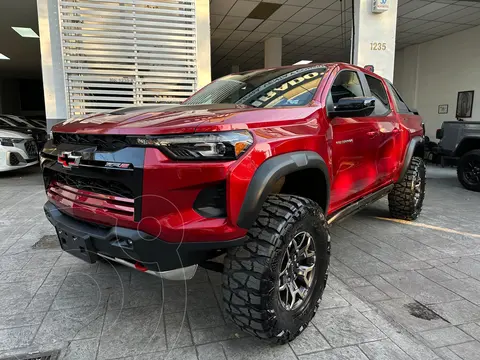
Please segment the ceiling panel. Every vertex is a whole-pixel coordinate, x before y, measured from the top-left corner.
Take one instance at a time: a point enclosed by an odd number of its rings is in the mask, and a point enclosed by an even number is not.
[[[229,37],[228,39],[231,40],[242,40],[246,38],[250,33],[251,32],[247,31],[235,30]]]
[[[399,5],[397,12],[397,16],[403,16],[408,13],[409,13],[429,4],[430,3],[426,1],[414,0],[416,1],[411,1],[403,5]]]
[[[229,11],[236,1],[237,0],[211,0],[210,9],[211,14],[224,15],[226,15]]]
[[[271,32],[277,28],[277,27],[283,23],[282,21],[266,20],[262,22],[256,30],[256,31],[263,32]]]
[[[333,18],[337,16],[339,13],[338,11],[328,10],[322,10],[321,12],[317,14],[313,17],[306,21],[308,23],[317,24],[319,25],[323,24]]]
[[[332,4],[338,1],[339,0],[313,0],[307,5],[308,7],[325,9],[327,8]]]
[[[324,23],[324,25],[336,26],[340,26],[342,22],[342,18],[341,15],[337,15],[337,16]]]
[[[258,19],[252,19],[248,18],[244,20],[238,28],[238,30],[243,30],[252,31],[258,27],[263,21],[264,20]]]
[[[268,33],[261,32],[257,31],[253,31],[255,32],[251,32],[245,39],[247,41],[253,41],[257,42],[260,41],[265,38],[268,34]]]
[[[225,17],[222,15],[217,15],[211,14],[210,19],[210,25],[211,29],[216,29],[223,19]]]
[[[424,6],[412,11],[405,14],[403,16],[407,18],[415,18],[413,19],[419,18],[430,13],[438,10],[443,8],[447,6],[447,4],[439,3],[435,3],[431,2]]]
[[[336,29],[337,29],[337,27],[324,25],[321,25],[319,26],[311,32],[308,34],[313,36],[328,37],[334,37],[340,35],[332,31]]]
[[[251,48],[255,45],[255,42],[247,41],[243,41],[237,44],[236,49],[240,49],[247,50]]]
[[[269,20],[278,20],[283,21],[288,19],[298,12],[301,8],[300,6],[286,5],[282,5],[278,10],[269,17]]]
[[[472,11],[470,14],[463,17],[461,19],[462,24],[469,23],[473,21],[479,21],[480,17],[480,8],[476,9],[471,9]]]
[[[453,22],[462,24],[463,23],[463,18],[473,13],[477,12],[477,10],[469,7],[444,16],[437,19],[438,21],[449,22]]]
[[[301,22],[301,23],[305,22],[315,16],[320,12],[321,12],[321,9],[305,8],[303,8],[295,14],[290,18],[289,17],[289,21],[297,22]]]
[[[448,5],[444,7],[443,8],[425,15],[421,18],[427,20],[435,20],[440,18],[446,15],[455,13],[456,12],[465,8],[466,7],[455,5],[450,5],[446,4]]]
[[[280,26],[275,29],[275,33],[281,34],[285,34],[290,33],[293,29],[297,28],[300,24],[299,23],[287,22],[283,22]]]
[[[225,40],[232,32],[232,30],[220,29],[216,29],[211,36],[214,39],[220,39]]]
[[[234,30],[242,23],[244,19],[245,18],[241,17],[227,16],[229,15],[225,16],[223,20],[218,27],[220,29],[229,29]]]
[[[285,4],[290,5],[294,5],[303,6],[307,5],[310,1],[311,0],[287,0]]]
[[[318,26],[314,24],[301,24],[301,25],[294,29],[291,33],[293,34],[300,35],[304,35],[311,32],[312,31]]]
[[[455,27],[449,28],[451,29],[446,29],[435,34],[438,38],[439,37],[451,34],[457,32],[465,30],[471,27],[470,25],[465,25],[455,24]],[[473,47],[473,44],[472,45]]]
[[[397,26],[397,31],[418,32],[415,30],[417,26],[421,26],[427,23],[427,21],[414,19],[410,21],[401,25]]]
[[[238,0],[232,7],[229,12],[228,14],[234,16],[241,16],[245,17],[249,15],[252,10],[258,5],[259,1],[252,1]]]
[[[417,26],[413,28],[410,30],[405,30],[409,32],[414,32],[418,34],[426,34],[430,35],[435,33],[439,31],[435,28],[445,23],[434,21],[428,21],[421,25]]]

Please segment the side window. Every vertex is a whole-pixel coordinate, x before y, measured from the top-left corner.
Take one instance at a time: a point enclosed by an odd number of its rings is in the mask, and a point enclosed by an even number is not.
[[[387,81],[387,86],[388,84],[389,89],[393,95],[397,108],[398,113],[411,113],[410,109],[408,107],[401,97],[400,95],[390,82]]]
[[[390,112],[390,107],[387,93],[383,84],[380,80],[376,78],[369,75],[365,75],[368,84],[372,95],[376,100],[375,103],[375,108],[371,116],[379,116],[384,115]]]
[[[364,92],[359,79],[357,72],[353,71],[341,71],[337,76],[333,84],[329,94],[329,101],[333,102],[333,105],[336,105],[340,99],[348,97],[359,97],[364,96]]]

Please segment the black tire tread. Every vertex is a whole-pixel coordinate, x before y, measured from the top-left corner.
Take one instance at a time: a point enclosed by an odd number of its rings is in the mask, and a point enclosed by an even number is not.
[[[282,229],[292,226],[305,213],[311,208],[319,209],[318,204],[309,199],[291,195],[278,195],[268,196],[255,223],[249,231],[249,238],[243,246],[229,249],[224,263],[223,286],[223,298],[226,313],[232,320],[237,325],[245,332],[262,339],[270,339],[279,343],[285,343],[295,338],[304,329],[302,328],[295,335],[284,331],[278,331],[275,326],[276,320],[272,311],[266,311],[261,299],[274,290],[273,275],[270,269],[270,261],[278,250],[278,242],[285,241],[281,235]],[[323,226],[327,226],[323,212],[319,211]],[[307,322],[308,323],[314,315],[314,310]]]
[[[463,167],[462,160],[467,156],[475,155],[479,157],[480,159],[480,149],[476,149],[478,150],[473,150],[466,153],[459,159],[459,162],[457,168],[457,177],[460,182],[462,186],[469,190],[479,192],[480,190],[480,184],[477,186],[473,186],[464,180],[463,172]]]
[[[416,219],[421,211],[416,211],[415,207],[414,198],[415,193],[412,185],[421,166],[425,172],[425,165],[423,159],[419,157],[412,157],[409,167],[403,179],[394,185],[394,187],[388,196],[389,208],[391,216],[395,218],[412,221]]]

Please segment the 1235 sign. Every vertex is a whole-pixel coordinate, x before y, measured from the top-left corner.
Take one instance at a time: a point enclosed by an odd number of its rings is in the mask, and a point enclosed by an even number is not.
[[[371,42],[370,45],[371,50],[378,51],[382,51],[386,50],[386,43],[384,42]]]

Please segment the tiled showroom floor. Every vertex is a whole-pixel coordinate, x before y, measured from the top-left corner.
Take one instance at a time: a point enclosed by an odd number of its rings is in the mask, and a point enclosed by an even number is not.
[[[55,241],[43,241],[41,247],[31,247],[43,237],[55,233],[41,211],[45,200],[40,173],[35,168],[0,175],[0,357],[35,351],[58,349],[64,359],[230,359],[387,359],[480,359],[480,194],[464,190],[457,181],[454,170],[429,167],[426,199],[423,214],[415,223],[405,224],[388,219],[387,203],[383,200],[332,228],[332,248],[331,275],[319,311],[310,326],[296,341],[284,346],[273,346],[246,336],[224,319],[221,309],[220,288],[220,275],[202,270],[188,283],[162,283],[160,279],[119,266],[112,266],[106,263],[85,264],[68,254],[61,252]]]

